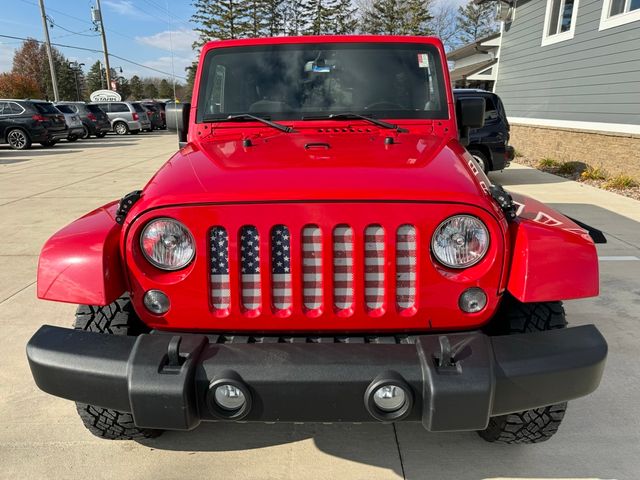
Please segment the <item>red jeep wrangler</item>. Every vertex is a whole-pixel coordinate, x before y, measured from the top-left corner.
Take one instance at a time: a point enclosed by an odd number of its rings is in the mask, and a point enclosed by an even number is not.
[[[591,393],[599,384],[608,348],[594,325],[567,328],[561,301],[598,295],[598,264],[594,242],[585,229],[539,202],[493,185],[464,147],[470,129],[483,125],[484,99],[471,97],[454,102],[443,47],[438,39],[420,37],[326,36],[210,42],[202,50],[191,104],[168,112],[179,133],[181,148],[142,189],[79,218],[49,239],[42,251],[38,271],[38,297],[79,304],[74,330],[43,325],[27,344],[27,354],[36,384],[45,392],[76,401],[79,414],[90,432],[105,438],[122,439],[156,436],[164,429],[189,430],[206,421],[309,422],[421,422],[428,431],[477,430],[485,440],[528,444],[545,440],[557,431],[569,400]]]

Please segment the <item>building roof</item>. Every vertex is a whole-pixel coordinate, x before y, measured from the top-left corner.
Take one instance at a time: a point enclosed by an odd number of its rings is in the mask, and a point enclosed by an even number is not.
[[[489,35],[478,40],[474,42],[464,45],[451,52],[447,54],[447,60],[454,61],[471,55],[478,52],[484,53],[488,52],[496,47],[494,45],[486,46],[481,44],[500,37],[500,32],[496,32],[496,33]]]
[[[464,79],[482,70],[487,68],[496,63],[497,63],[497,59],[490,59],[483,62],[476,63],[459,68],[451,70],[450,75],[451,81],[455,81]]]

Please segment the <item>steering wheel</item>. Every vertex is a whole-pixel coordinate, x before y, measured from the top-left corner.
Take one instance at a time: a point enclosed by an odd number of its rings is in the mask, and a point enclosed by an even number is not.
[[[374,109],[381,109],[398,110],[402,110],[406,109],[402,105],[395,103],[387,101],[383,101],[379,102],[375,102],[364,107],[365,110]]]

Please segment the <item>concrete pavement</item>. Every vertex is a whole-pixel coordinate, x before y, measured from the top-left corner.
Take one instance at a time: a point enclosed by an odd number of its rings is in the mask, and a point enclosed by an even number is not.
[[[44,241],[60,227],[90,210],[141,186],[176,149],[176,138],[166,134],[140,135],[59,144],[53,148],[16,152],[0,146],[0,220],[2,227],[0,264],[0,478],[215,478],[304,479],[332,477],[343,479],[483,479],[509,477],[636,479],[640,470],[640,374],[637,367],[640,350],[640,261],[628,258],[640,258],[640,202],[516,165],[491,177],[509,189],[527,194],[554,205],[559,210],[605,231],[610,243],[601,246],[602,295],[595,299],[565,303],[571,324],[597,323],[610,343],[610,354],[603,384],[592,396],[572,402],[559,434],[545,444],[520,448],[487,444],[473,433],[429,434],[418,425],[261,425],[243,424],[205,425],[189,433],[168,432],[160,438],[143,442],[112,442],[96,439],[83,428],[70,402],[43,394],[33,384],[24,353],[24,344],[42,322],[69,327],[74,315],[74,305],[38,301],[35,297],[35,273],[38,253]]]

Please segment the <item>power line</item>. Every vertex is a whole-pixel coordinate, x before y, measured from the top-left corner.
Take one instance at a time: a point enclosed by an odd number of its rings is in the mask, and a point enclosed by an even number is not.
[[[172,73],[167,72],[145,65],[109,52],[110,56],[134,65],[171,77]],[[91,52],[96,53],[104,54],[103,50],[75,46],[51,42],[51,46],[52,45],[63,48],[67,48]],[[31,38],[27,38],[0,34],[0,37],[12,39],[25,41],[30,40],[34,40],[41,44],[45,42]],[[174,75],[180,78],[186,81],[186,77],[179,75]]]

